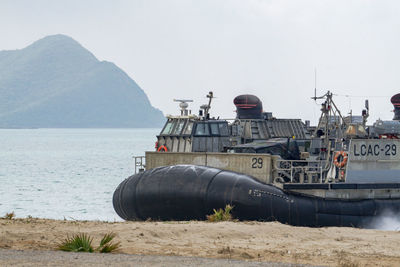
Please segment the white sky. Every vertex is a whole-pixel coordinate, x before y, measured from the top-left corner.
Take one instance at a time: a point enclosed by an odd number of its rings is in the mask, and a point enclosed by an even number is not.
[[[152,104],[167,114],[178,114],[177,104],[172,102],[172,98],[183,98],[196,100],[191,106],[197,114],[198,107],[206,102],[205,94],[212,89],[216,98],[211,111],[213,116],[234,117],[232,100],[236,95],[248,93],[257,95],[263,102],[264,110],[273,112],[276,117],[310,119],[314,125],[319,115],[319,107],[310,98],[314,93],[314,69],[317,69],[317,92],[322,95],[328,89],[339,95],[369,96],[371,114],[369,124],[378,118],[389,119],[393,117],[390,96],[400,92],[400,2],[385,0],[291,0],[125,0],[94,1],[71,0],[60,1],[48,0],[0,0],[0,50],[20,49],[45,36],[59,33],[69,35],[88,49],[99,59],[113,62],[135,80],[147,94]],[[361,114],[365,97],[337,97],[336,101],[344,114],[353,108],[353,114]]]

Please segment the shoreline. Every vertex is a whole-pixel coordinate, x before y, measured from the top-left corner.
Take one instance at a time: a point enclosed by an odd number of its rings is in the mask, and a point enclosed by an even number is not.
[[[182,256],[189,257],[243,260],[251,262],[269,262],[334,266],[385,266],[396,266],[400,261],[400,232],[339,227],[310,228],[285,225],[275,222],[221,222],[213,223],[201,221],[104,222],[98,221],[76,221],[27,218],[25,219],[0,219],[0,248],[5,249],[30,251],[34,250],[45,251],[55,251],[58,243],[67,237],[77,233],[86,233],[94,237],[93,243],[97,244],[103,235],[110,232],[118,234],[114,241],[121,242],[121,247],[117,253],[139,255]]]

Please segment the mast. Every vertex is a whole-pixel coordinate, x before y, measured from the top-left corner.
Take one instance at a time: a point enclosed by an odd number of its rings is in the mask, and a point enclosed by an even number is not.
[[[317,97],[316,94],[312,98],[313,100],[322,99],[326,99],[321,105],[321,115],[317,126],[313,134],[314,137],[320,135],[321,137],[321,129],[325,138],[326,145],[329,139],[329,135],[331,130],[337,130],[336,134],[336,138],[342,138],[343,134],[342,130],[346,127],[346,123],[340,111],[333,100],[333,94],[329,91],[323,95]],[[339,117],[339,123],[336,119],[336,113]],[[334,123],[331,118],[335,119]]]

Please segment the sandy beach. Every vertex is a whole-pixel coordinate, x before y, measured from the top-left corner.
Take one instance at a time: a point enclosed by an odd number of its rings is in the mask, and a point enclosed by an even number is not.
[[[0,248],[5,249],[32,251],[32,250],[49,251],[55,250],[58,243],[68,235],[82,232],[87,233],[94,237],[94,244],[98,243],[104,234],[111,231],[117,233],[116,241],[121,241],[121,247],[117,253],[125,254],[182,256],[244,260],[252,262],[275,262],[332,266],[398,266],[400,262],[400,231],[388,231],[333,227],[329,228],[316,228],[296,227],[285,225],[275,222],[223,222],[213,223],[196,221],[170,222],[114,222],[55,220],[28,218],[26,219],[0,219]]]

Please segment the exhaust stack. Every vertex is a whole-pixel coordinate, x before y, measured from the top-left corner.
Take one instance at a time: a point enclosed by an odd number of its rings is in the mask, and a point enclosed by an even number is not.
[[[263,110],[262,103],[259,98],[253,95],[239,95],[234,99],[234,103],[236,107],[237,111],[237,118],[240,119],[262,119],[262,112]]]
[[[397,95],[392,96],[391,101],[394,107],[394,115],[393,120],[398,121],[400,121],[400,94],[395,94]]]

